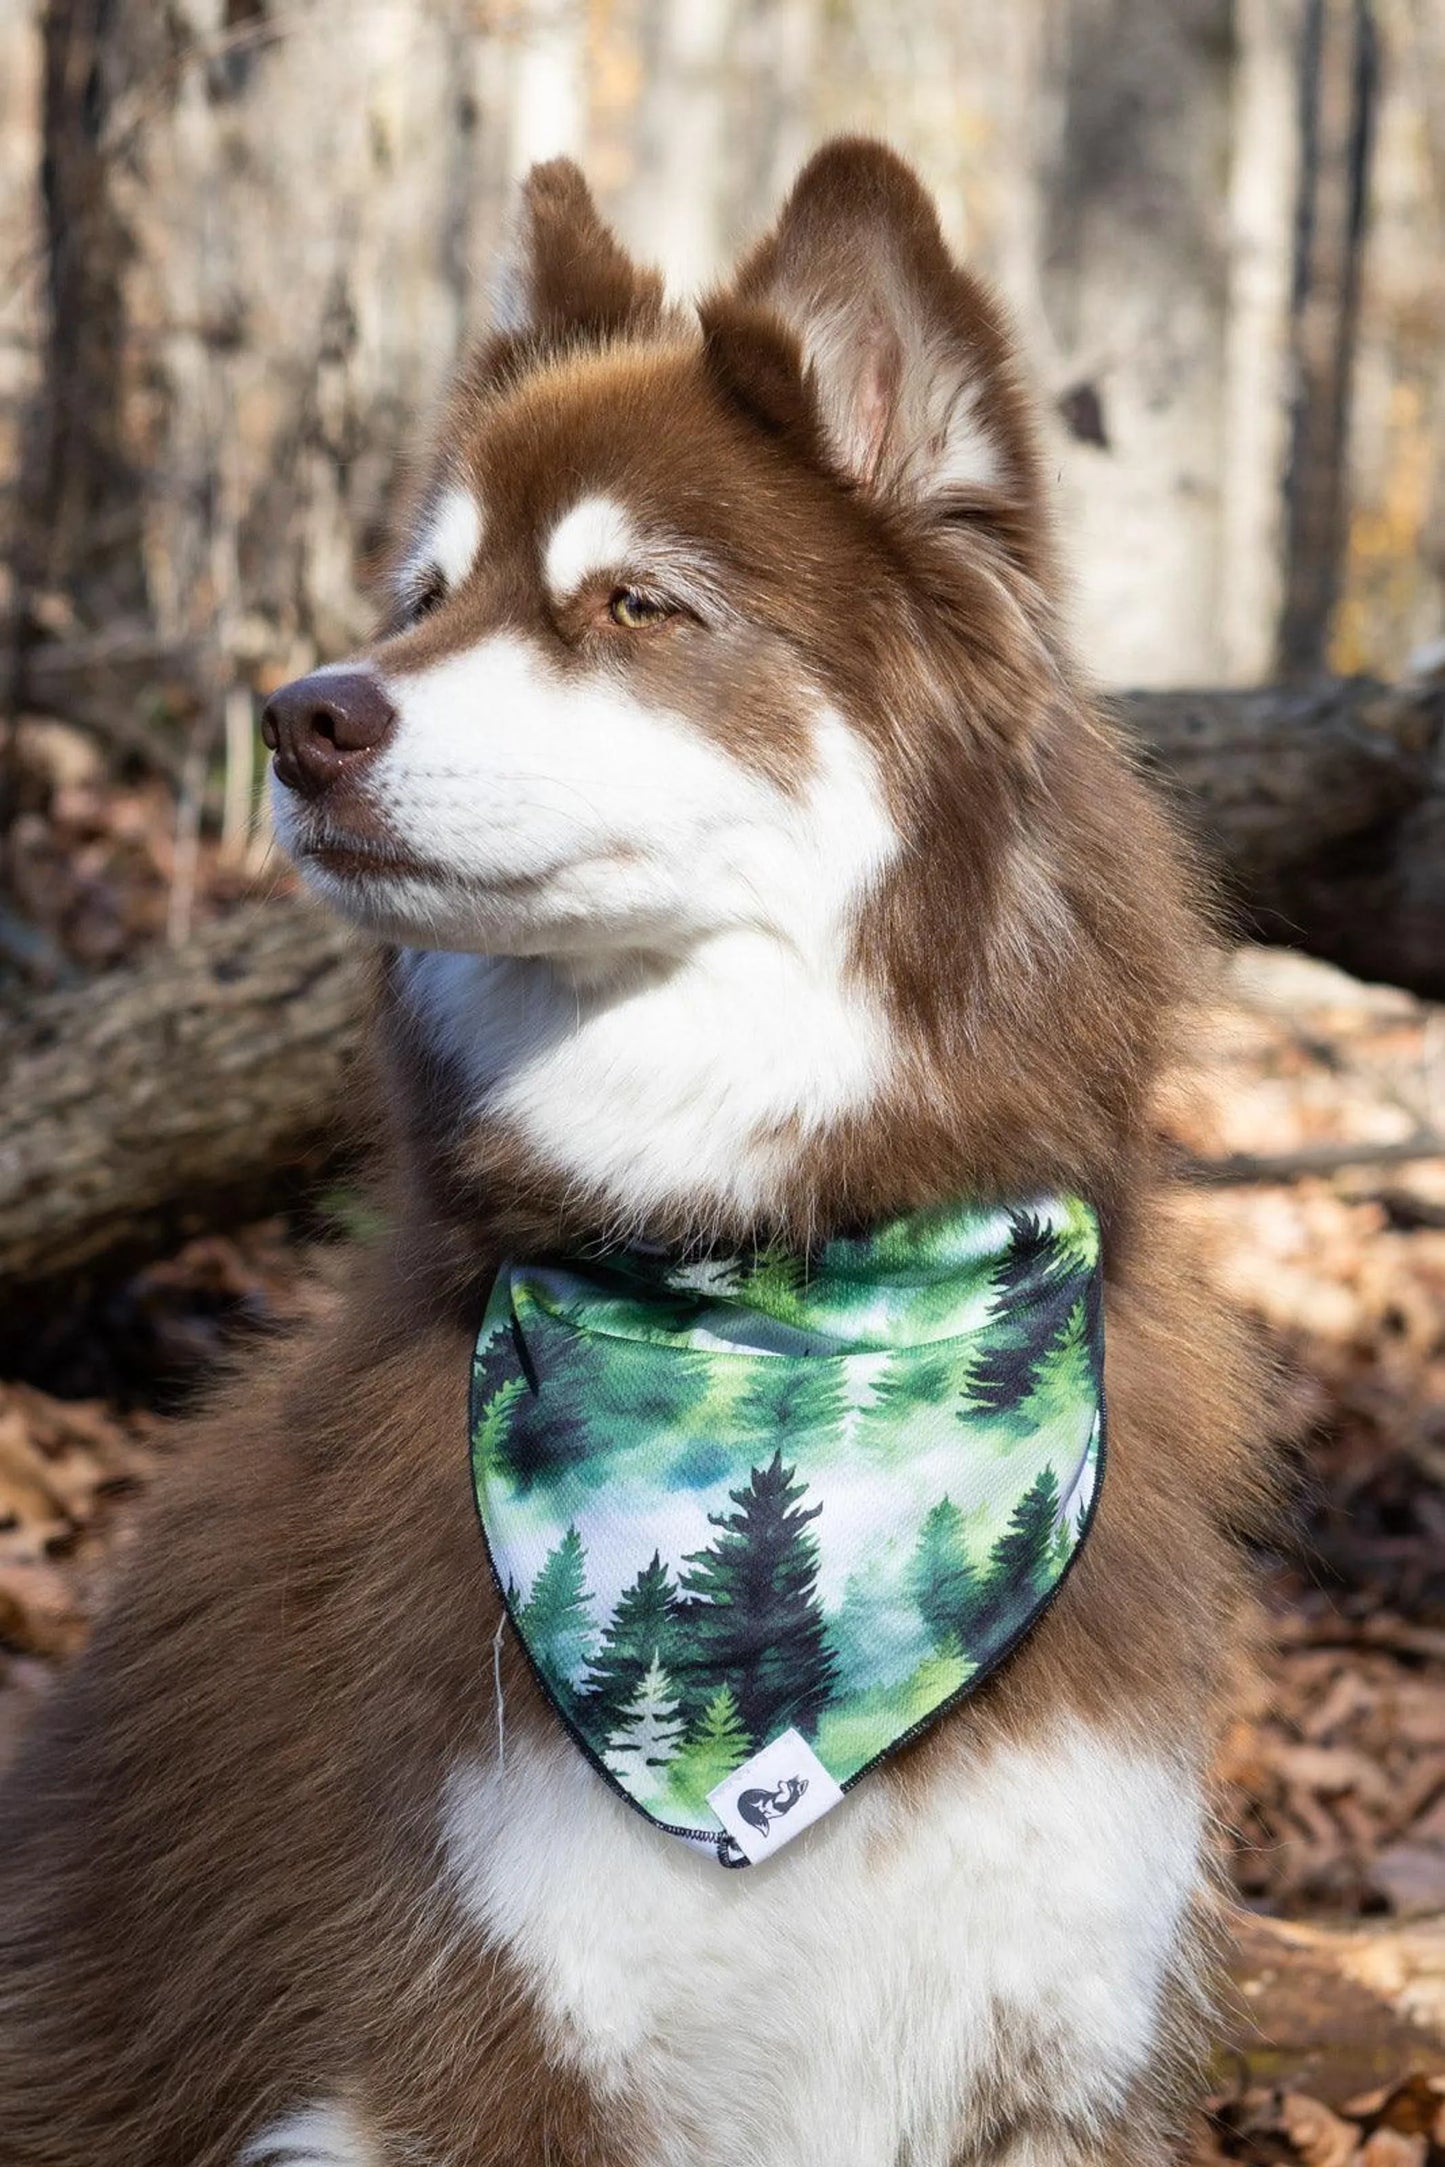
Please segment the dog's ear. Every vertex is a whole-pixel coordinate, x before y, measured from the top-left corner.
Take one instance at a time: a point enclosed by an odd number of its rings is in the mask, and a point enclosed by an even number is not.
[[[524,184],[508,242],[503,250],[492,291],[491,330],[495,339],[536,349],[573,343],[601,343],[624,332],[654,328],[661,322],[664,304],[663,280],[657,271],[635,265],[600,216],[581,171],[571,159],[559,158],[534,166]]]
[[[982,286],[953,263],[929,197],[907,165],[884,146],[861,139],[839,139],[822,148],[805,166],[773,232],[745,258],[732,284],[704,301],[701,312],[709,361],[717,380],[765,426],[797,440],[843,479],[877,499],[945,519],[966,516],[1020,528],[1037,505],[1038,489],[1029,405],[1014,373],[1009,335],[1001,310]]]

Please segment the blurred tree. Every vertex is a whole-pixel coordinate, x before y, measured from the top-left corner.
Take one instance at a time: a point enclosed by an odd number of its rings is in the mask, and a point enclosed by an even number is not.
[[[1347,521],[1347,451],[1368,185],[1378,91],[1377,34],[1371,0],[1305,0],[1299,68],[1300,167],[1291,299],[1290,338],[1292,388],[1289,455],[1285,476],[1284,594],[1277,646],[1281,675],[1304,678],[1323,671],[1343,568]]]

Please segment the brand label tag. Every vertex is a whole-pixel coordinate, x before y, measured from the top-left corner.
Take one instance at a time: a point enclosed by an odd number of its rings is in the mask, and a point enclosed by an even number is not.
[[[843,1791],[798,1731],[791,1728],[751,1757],[708,1794],[708,1802],[749,1863],[758,1863],[774,1855],[793,1837],[844,1799]]]

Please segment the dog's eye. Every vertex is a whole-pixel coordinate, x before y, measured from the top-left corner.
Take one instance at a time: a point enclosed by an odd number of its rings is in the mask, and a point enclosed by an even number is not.
[[[613,624],[628,629],[643,629],[658,623],[673,613],[666,604],[633,588],[618,588],[610,595],[606,613]]]
[[[404,600],[401,612],[403,628],[410,628],[434,612],[446,599],[446,586],[440,572],[432,571],[419,580]]]

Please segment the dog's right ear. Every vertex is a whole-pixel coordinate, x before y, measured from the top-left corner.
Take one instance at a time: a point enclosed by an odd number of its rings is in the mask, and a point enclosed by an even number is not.
[[[491,339],[510,348],[540,350],[577,343],[601,344],[623,333],[657,328],[665,309],[663,279],[656,270],[635,265],[600,216],[581,171],[571,159],[559,158],[533,167],[524,185],[509,240],[503,251],[492,290]]]

